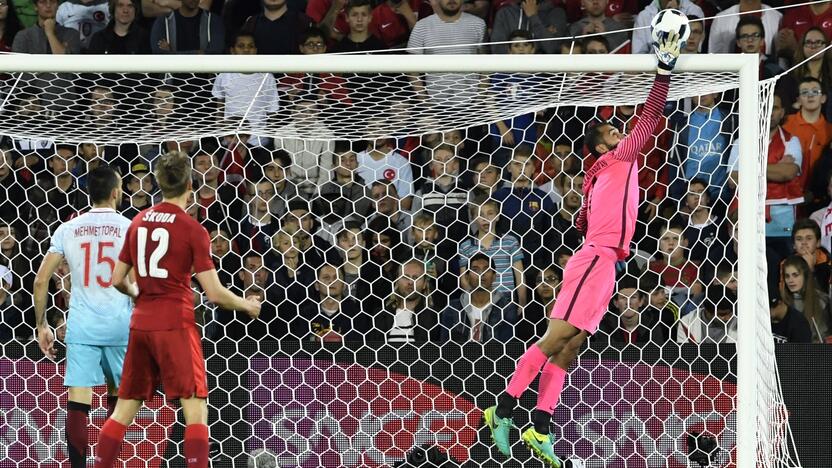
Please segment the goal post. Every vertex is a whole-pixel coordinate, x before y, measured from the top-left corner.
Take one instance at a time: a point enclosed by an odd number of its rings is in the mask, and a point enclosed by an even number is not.
[[[253,131],[243,122],[210,122],[214,103],[203,103],[195,113],[206,112],[206,118],[172,123],[168,128],[117,128],[67,120],[32,126],[11,103],[30,74],[109,75],[193,74],[242,73],[323,73],[365,75],[439,73],[472,74],[527,74],[540,78],[532,84],[535,91],[514,103],[497,105],[487,91],[473,94],[471,103],[463,106],[426,102],[408,114],[415,123],[403,130],[405,118],[379,122],[372,127],[350,123],[350,108],[331,108],[346,115],[344,127],[332,130],[338,139],[355,141],[407,134],[420,135],[488,124],[526,112],[535,112],[560,106],[636,105],[645,102],[657,61],[652,55],[431,55],[217,56],[184,55],[136,56],[85,55],[81,56],[0,55],[0,73],[11,75],[2,96],[0,112],[10,118],[0,133],[11,138],[52,140],[57,142],[110,144],[178,140],[188,140]],[[769,320],[764,239],[765,171],[768,121],[771,109],[773,83],[758,82],[758,57],[744,54],[682,55],[678,60],[671,83],[668,101],[738,88],[738,120],[739,176],[738,191],[739,205],[737,321],[736,459],[732,461],[740,468],[788,466],[790,458],[787,445],[788,422],[776,417],[782,405]],[[267,125],[255,131],[272,138],[325,139],[333,137],[296,127],[279,134],[288,127]]]

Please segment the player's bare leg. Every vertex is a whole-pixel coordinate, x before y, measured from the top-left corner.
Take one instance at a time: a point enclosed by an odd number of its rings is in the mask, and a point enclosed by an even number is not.
[[[136,415],[143,405],[143,400],[132,400],[119,398],[112,415],[105,423],[101,430],[99,441],[96,451],[95,464],[95,468],[111,468],[119,454],[121,445],[128,426],[132,423]]]
[[[92,387],[69,387],[68,392],[67,414],[65,426],[65,439],[67,446],[67,453],[70,463],[71,468],[85,468],[89,444],[88,439],[89,413],[91,408],[92,396]]]
[[[207,401],[203,398],[191,397],[193,398],[184,398],[180,400],[186,424],[184,446],[184,451],[188,467],[191,468],[207,468],[208,464],[209,448],[209,443],[207,421],[208,416]]]

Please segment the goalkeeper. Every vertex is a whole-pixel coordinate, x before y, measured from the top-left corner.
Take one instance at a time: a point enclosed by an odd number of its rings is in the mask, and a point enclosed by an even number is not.
[[[542,369],[536,408],[532,416],[533,425],[520,436],[536,456],[552,467],[561,468],[564,464],[554,453],[554,437],[549,430],[551,417],[563,387],[567,370],[576,357],[587,336],[595,332],[608,306],[615,284],[615,263],[629,255],[629,245],[634,232],[639,201],[638,173],[640,152],[659,121],[667,96],[671,72],[680,53],[679,34],[670,33],[654,46],[659,62],[655,80],[637,124],[630,135],[624,136],[610,124],[601,124],[589,129],[585,137],[585,143],[591,152],[599,157],[596,163],[587,171],[583,188],[583,204],[575,224],[585,237],[584,245],[566,264],[561,291],[551,314],[547,331],[539,341],[528,349],[520,359],[506,390],[498,399],[498,404],[485,410],[484,418],[499,451],[510,456],[509,432],[512,425],[511,415],[518,399]]]

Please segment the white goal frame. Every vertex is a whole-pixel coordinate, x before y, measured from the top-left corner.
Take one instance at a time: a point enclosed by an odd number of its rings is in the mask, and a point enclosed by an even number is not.
[[[193,55],[80,55],[0,55],[0,72],[9,73],[92,73],[206,73],[229,72],[252,73],[256,72],[315,73],[409,73],[430,72],[477,73],[501,72],[505,73],[568,72],[578,73],[651,72],[657,67],[654,55],[416,55],[215,56]],[[759,426],[765,406],[758,403],[759,385],[766,367],[761,364],[758,353],[763,350],[757,331],[769,324],[766,286],[754,287],[760,271],[765,271],[765,260],[757,254],[764,235],[758,228],[758,217],[761,212],[764,195],[759,179],[764,176],[765,156],[760,154],[761,148],[759,131],[761,123],[769,121],[770,115],[761,115],[759,101],[758,56],[745,54],[681,55],[675,72],[733,72],[739,75],[739,98],[737,111],[739,115],[739,171],[738,192],[739,202],[738,277],[743,281],[738,289],[737,398],[737,468],[752,468],[757,466],[758,448],[764,428]]]

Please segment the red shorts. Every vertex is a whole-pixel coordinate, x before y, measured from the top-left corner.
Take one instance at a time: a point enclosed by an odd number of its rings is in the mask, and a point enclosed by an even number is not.
[[[551,318],[564,320],[574,326],[589,333],[594,334],[608,308],[615,286],[615,265],[618,259],[618,254],[615,248],[586,245],[571,257],[565,268],[561,289],[551,313]]]
[[[195,397],[208,398],[208,393],[205,367],[200,338],[196,328],[189,328],[155,331],[130,330],[129,338],[119,390],[118,398],[137,400],[150,400],[157,386],[161,383],[167,398],[174,399]]]

